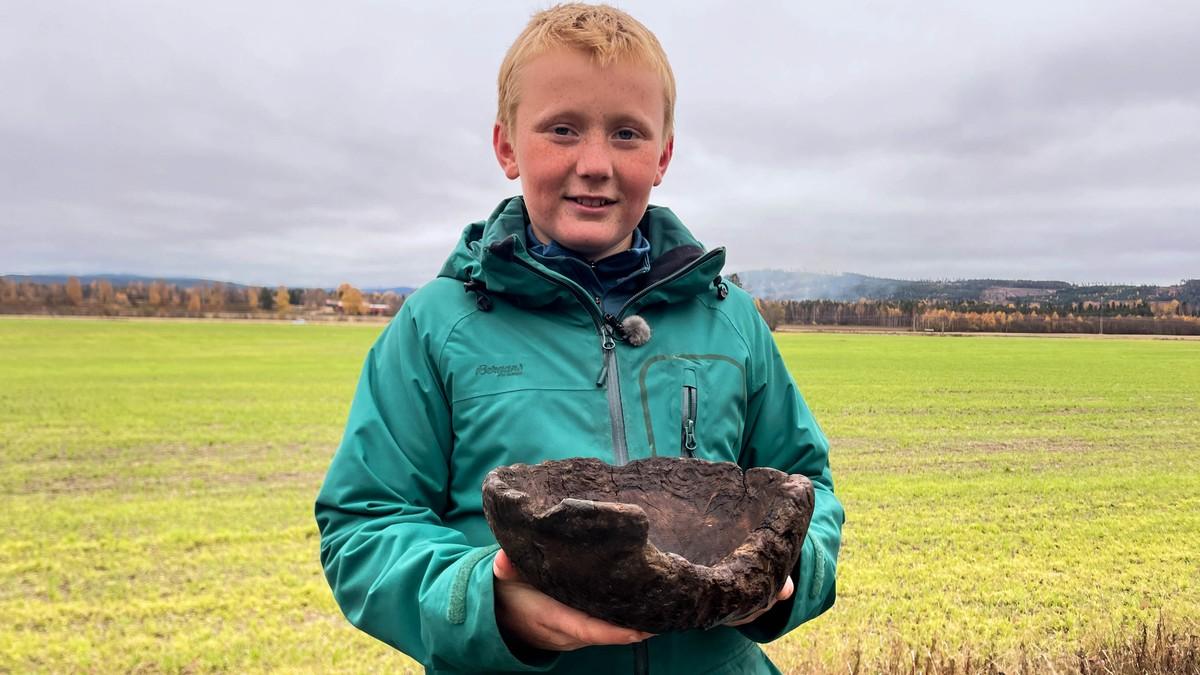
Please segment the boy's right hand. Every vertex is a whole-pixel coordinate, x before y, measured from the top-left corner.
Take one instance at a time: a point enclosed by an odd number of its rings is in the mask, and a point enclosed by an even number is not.
[[[522,578],[504,551],[500,549],[493,562],[495,609],[496,620],[506,640],[515,638],[527,646],[550,651],[569,651],[592,645],[620,645],[636,643],[653,636],[653,634],[614,625],[563,604],[537,590]]]

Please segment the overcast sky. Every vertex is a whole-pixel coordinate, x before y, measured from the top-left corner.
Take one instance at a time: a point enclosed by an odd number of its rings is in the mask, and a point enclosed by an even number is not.
[[[1006,277],[1171,284],[1200,272],[1200,1],[743,3],[691,1],[619,2],[658,34],[673,64],[678,86],[676,157],[651,202],[669,205],[708,246],[727,245],[730,271],[764,267],[910,278]],[[419,285],[433,276],[466,223],[485,217],[500,199],[520,190],[502,176],[490,148],[497,68],[508,45],[541,3],[314,2],[0,1],[0,273],[109,272],[202,277],[266,285]]]

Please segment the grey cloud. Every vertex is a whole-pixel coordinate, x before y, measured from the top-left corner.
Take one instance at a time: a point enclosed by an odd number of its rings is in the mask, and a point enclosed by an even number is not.
[[[1197,275],[1200,160],[1200,51],[1188,31],[1200,21],[1196,4],[1111,1],[1078,5],[1029,3],[814,6],[766,4],[633,2],[628,8],[659,34],[671,57],[680,85],[676,159],[652,201],[669,204],[712,244],[731,243],[731,267],[789,267],[899,276],[1035,276],[1084,280],[1170,281]],[[481,218],[519,186],[502,178],[490,150],[496,66],[534,6],[387,3],[95,3],[56,1],[9,7],[0,26],[0,217],[8,245],[0,250],[0,272],[112,271],[213,276],[256,283],[418,283],[434,274],[463,224]]]

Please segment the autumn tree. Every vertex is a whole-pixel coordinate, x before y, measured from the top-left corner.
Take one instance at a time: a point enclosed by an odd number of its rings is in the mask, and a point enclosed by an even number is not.
[[[188,313],[195,316],[200,314],[202,309],[202,289],[194,287],[189,290],[188,294],[189,296],[187,309]]]
[[[402,306],[406,298],[405,296],[396,293],[392,291],[389,291],[383,294],[383,302],[388,305],[388,313],[392,315],[396,314]]]
[[[328,293],[324,289],[318,288],[304,289],[303,298],[303,303],[306,309],[319,309],[323,308],[328,297]]]
[[[348,283],[344,283],[339,286],[338,291],[341,306],[344,313],[350,315],[360,315],[366,313],[367,309],[367,304],[360,290],[352,286]]]
[[[289,292],[285,286],[279,286],[276,291],[273,299],[275,307],[279,314],[284,314],[288,312],[291,305]]]
[[[219,282],[214,284],[207,289],[207,304],[212,311],[222,311],[225,301],[225,291],[224,284]]]
[[[114,289],[110,281],[106,279],[102,279],[97,282],[96,291],[96,297],[99,304],[104,307],[111,305],[115,299]]]
[[[77,277],[72,276],[68,278],[66,286],[66,292],[69,302],[75,306],[79,306],[83,304],[83,295],[81,283]]]
[[[149,305],[156,307],[160,306],[164,300],[164,286],[163,282],[155,281],[150,286],[148,292],[147,301]]]
[[[784,321],[785,311],[782,303],[770,300],[756,299],[755,304],[760,314],[768,326],[770,331],[774,332],[779,325]]]

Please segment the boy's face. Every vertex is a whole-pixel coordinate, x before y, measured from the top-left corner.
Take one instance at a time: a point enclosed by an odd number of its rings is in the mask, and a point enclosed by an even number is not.
[[[672,156],[673,139],[664,138],[664,102],[662,81],[650,67],[635,63],[615,63],[601,68],[580,50],[562,48],[545,52],[526,63],[519,78],[520,99],[509,129],[498,123],[493,132],[494,149],[507,178],[520,180],[533,231],[542,242],[555,241],[596,261],[629,248],[632,233],[647,208],[651,188],[660,183]]]

